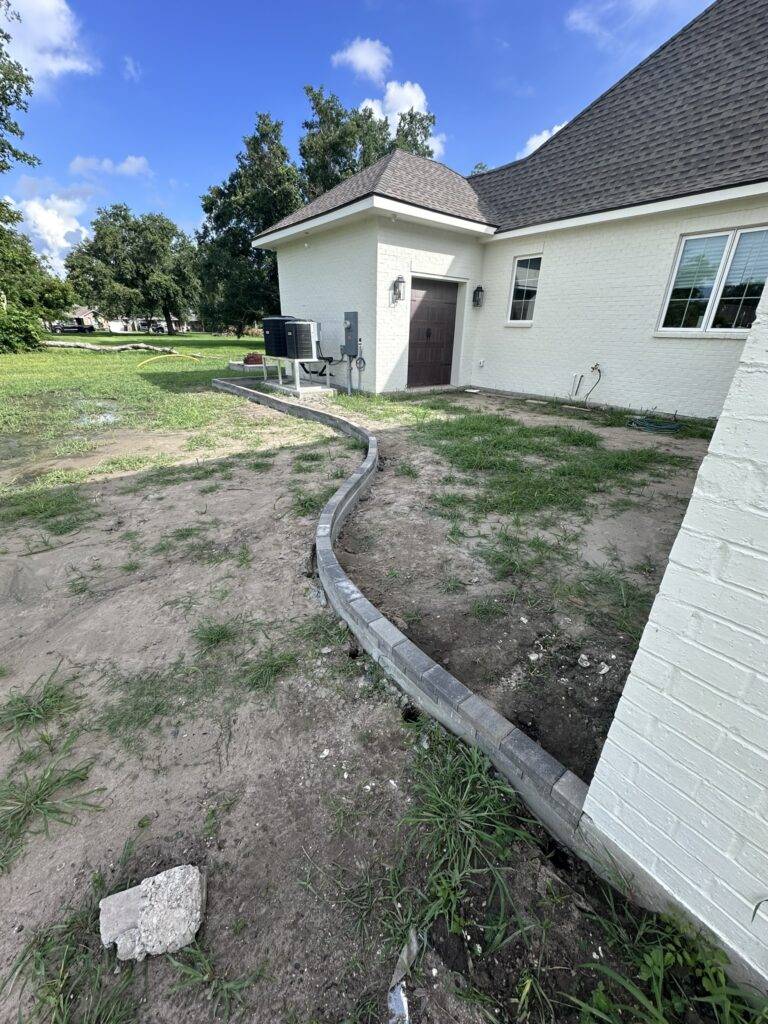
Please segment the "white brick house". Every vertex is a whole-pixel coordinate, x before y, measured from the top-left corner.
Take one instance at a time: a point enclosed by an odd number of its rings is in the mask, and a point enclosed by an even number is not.
[[[578,830],[597,858],[608,858],[651,904],[678,906],[718,937],[744,977],[768,987],[768,902],[768,831],[768,292],[762,297],[768,264],[768,0],[719,0],[528,158],[467,179],[441,165],[396,151],[275,225],[255,241],[277,251],[282,313],[319,320],[326,356],[337,356],[342,313],[357,309],[366,367],[361,384],[372,393],[451,383],[542,396],[585,398],[610,405],[696,416],[721,416],[589,791]]]
[[[319,320],[324,353],[337,358],[343,312],[356,309],[366,365],[361,386],[374,393],[447,383],[547,396],[583,398],[601,376],[591,400],[618,406],[714,417],[721,411],[768,268],[768,7],[765,0],[719,0],[529,157],[467,179],[438,163],[395,151],[267,230],[254,244],[277,250],[282,313]],[[472,305],[477,286],[483,289],[482,305]]]

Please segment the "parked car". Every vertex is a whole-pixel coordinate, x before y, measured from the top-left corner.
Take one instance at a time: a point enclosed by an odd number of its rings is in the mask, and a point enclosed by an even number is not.
[[[137,321],[137,326],[139,331],[147,333],[160,334],[166,333],[167,328],[164,322],[157,320],[150,320],[145,319]]]
[[[52,332],[55,334],[93,334],[96,328],[91,324],[86,324],[80,319],[64,321],[55,321],[52,325]]]

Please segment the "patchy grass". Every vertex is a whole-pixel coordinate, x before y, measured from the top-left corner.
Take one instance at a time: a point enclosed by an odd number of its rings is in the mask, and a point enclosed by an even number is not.
[[[334,898],[354,912],[367,941],[395,956],[411,933],[452,953],[458,964],[465,949],[465,978],[458,991],[489,1020],[552,1024],[565,1020],[591,1024],[683,1024],[688,1021],[736,1024],[768,1024],[768,999],[741,990],[726,979],[726,955],[673,920],[634,907],[609,887],[593,883],[585,890],[586,872],[559,874],[548,867],[544,832],[523,814],[516,794],[494,772],[487,758],[431,723],[416,722],[410,800],[399,824],[400,842],[393,862],[384,868],[377,862],[353,875],[337,874]],[[534,875],[547,884],[531,895],[515,888],[518,873],[530,862],[541,864]],[[347,831],[349,809],[331,807],[334,831]]]
[[[101,806],[92,798],[100,791],[95,789],[67,794],[72,789],[88,779],[93,762],[86,761],[70,767],[63,767],[58,761],[49,763],[38,775],[23,774],[19,779],[7,777],[0,782],[0,873],[5,873],[24,850],[28,836],[41,831],[48,835],[51,823],[70,825],[76,824],[78,812],[99,810]]]
[[[80,488],[76,486],[52,486],[45,477],[30,484],[18,487],[8,486],[0,487],[0,523],[7,525],[32,524],[43,528],[53,535],[63,535],[75,531],[98,516],[94,503],[84,496]]]
[[[453,594],[462,592],[466,589],[466,585],[462,579],[454,575],[448,575],[441,580],[439,584],[441,591],[447,594]]]
[[[561,426],[530,427],[504,415],[470,412],[450,418],[429,420],[419,426],[419,436],[458,471],[479,476],[479,488],[475,497],[450,493],[436,496],[437,507],[450,511],[464,505],[474,508],[479,514],[530,515],[546,510],[562,513],[584,513],[589,497],[618,487],[635,485],[651,473],[666,472],[683,461],[680,457],[648,449],[608,450],[594,432]]]
[[[402,460],[395,466],[395,475],[406,478],[415,479],[419,476],[418,470],[412,462],[407,460]]]
[[[584,405],[575,401],[569,401],[567,405],[580,408],[567,408],[565,403],[553,399],[531,407],[535,412],[589,422],[599,426],[627,428],[631,421],[640,417],[656,418],[662,423],[673,422],[669,417],[656,417],[652,411],[645,413],[622,409],[605,409]],[[685,418],[677,419],[673,419],[680,424],[680,429],[671,436],[682,438],[695,438],[710,440],[717,422],[715,419]]]
[[[210,390],[210,381],[224,370],[226,362],[261,344],[261,340],[225,338],[189,334],[172,339],[174,347],[185,356],[197,355],[201,358],[166,358],[146,364],[147,352],[100,353],[72,350],[43,350],[4,357],[0,407],[0,433],[59,439],[70,435],[85,436],[102,430],[105,422],[119,427],[168,431],[231,428],[249,420],[238,399]],[[119,342],[120,338],[102,338],[100,342]]]
[[[211,619],[203,619],[192,631],[193,637],[199,647],[205,651],[224,645],[232,643],[238,639],[239,633],[238,627],[232,622],[221,622]]]
[[[442,919],[451,933],[459,934],[466,923],[465,904],[475,886],[484,882],[497,899],[507,906],[508,884],[502,867],[514,843],[536,844],[528,822],[520,813],[515,791],[491,771],[489,760],[478,750],[464,745],[432,723],[418,726],[424,741],[416,744],[413,767],[412,804],[401,819],[401,841],[395,864],[383,870],[369,868],[351,882],[342,882],[341,899],[355,911],[364,930],[374,925],[382,930],[388,951],[399,950],[413,927],[420,934]],[[511,914],[506,924],[498,922],[504,935],[515,922]]]
[[[43,680],[38,679],[26,693],[12,693],[0,708],[0,729],[17,739],[27,730],[45,725],[58,718],[63,719],[77,711],[83,699],[71,691],[72,679],[56,680],[57,667]]]
[[[227,1021],[239,1016],[249,1009],[246,994],[253,985],[267,977],[266,964],[247,974],[236,976],[231,976],[219,970],[214,963],[211,953],[199,942],[195,942],[175,956],[168,955],[168,959],[180,976],[173,991],[195,991],[205,1000],[213,1016]]]
[[[317,516],[337,489],[335,485],[329,485],[313,492],[299,486],[292,489],[291,509],[292,514],[297,517]]]
[[[42,927],[29,939],[0,987],[0,995],[18,989],[21,1007],[25,993],[32,1001],[27,1021],[55,1024],[132,1024],[137,1019],[138,1003],[130,990],[134,967],[130,962],[122,964],[118,973],[115,953],[102,949],[99,937],[99,900],[107,894],[101,875],[93,878],[92,890],[81,906],[69,910],[64,920]]]
[[[296,455],[293,460],[292,467],[294,473],[308,473],[320,468],[321,465],[325,462],[327,457],[325,453],[313,451],[304,451]]]
[[[297,664],[297,658],[293,653],[270,648],[261,654],[246,667],[242,680],[245,687],[252,692],[261,693],[268,693],[273,689],[276,681],[292,669]]]
[[[489,597],[476,600],[472,603],[470,608],[471,614],[481,622],[488,623],[500,618],[504,617],[506,613],[504,605],[496,598]]]

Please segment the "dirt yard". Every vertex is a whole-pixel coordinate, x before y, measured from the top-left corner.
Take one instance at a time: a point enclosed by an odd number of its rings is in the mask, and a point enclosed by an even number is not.
[[[264,974],[248,994],[252,1021],[340,1019],[372,999],[381,1003],[393,965],[365,958],[349,923],[302,884],[315,863],[351,867],[375,851],[384,857],[402,808],[408,740],[394,696],[364,659],[350,659],[348,638],[322,610],[314,583],[305,575],[315,516],[291,514],[302,459],[325,459],[350,472],[359,456],[323,430],[290,425],[273,414],[252,410],[265,428],[259,451],[101,479],[79,489],[81,527],[58,537],[27,523],[3,531],[0,644],[5,696],[59,683],[61,698],[42,729],[23,729],[0,747],[3,773],[35,783],[45,765],[58,774],[77,766],[83,780],[49,795],[73,824],[52,823],[48,836],[24,831],[3,837],[0,895],[5,909],[2,942],[4,974],[36,927],[54,919],[67,904],[81,905],[99,871],[108,890],[180,862],[204,866],[210,879],[205,941],[222,971]],[[191,994],[171,992],[178,973],[164,959],[149,965],[139,1019],[177,1022]],[[141,453],[149,438],[123,435],[110,441],[124,455]],[[14,998],[8,999],[2,1019],[15,1019]],[[166,437],[163,446],[171,453],[178,438]]]
[[[705,439],[668,437],[537,412],[537,405],[484,395],[452,394],[436,404],[448,403],[448,423],[378,424],[383,467],[372,495],[344,533],[339,550],[342,564],[374,604],[382,608],[419,645],[584,780],[591,777],[708,443]],[[513,419],[528,431],[502,440],[513,459],[521,457],[532,476],[513,497],[493,491],[484,457],[499,452],[498,419]],[[570,458],[575,451],[575,472],[583,473],[582,450],[587,460],[606,453],[615,460],[583,488],[584,503],[562,501],[562,491],[572,485]],[[598,446],[568,447],[573,428],[588,441],[595,437]],[[468,465],[465,437],[476,448],[477,468]],[[465,413],[473,419],[468,435],[459,428]],[[563,468],[568,472],[550,482],[546,476]]]
[[[70,357],[69,391],[61,392],[61,373],[28,373],[36,357],[21,357],[5,421],[0,544],[0,888],[5,926],[0,933],[0,1019],[77,1024],[140,1024],[239,1019],[261,1024],[380,1024],[395,960],[412,928],[420,946],[407,983],[413,1024],[478,1024],[490,1020],[621,1024],[623,988],[593,970],[594,963],[634,980],[650,949],[687,950],[683,966],[642,984],[659,986],[670,1024],[715,1020],[695,1003],[703,976],[741,1021],[757,1022],[727,988],[715,954],[670,923],[631,909],[552,842],[481,756],[414,714],[323,605],[308,563],[316,516],[325,499],[361,458],[353,444],[329,432],[211,392],[197,370],[142,374],[138,366]],[[665,440],[662,451],[685,455],[685,463],[613,459],[595,448],[588,453],[614,486],[599,498],[576,482],[566,515],[545,487],[538,499],[539,531],[489,507],[519,502],[521,496],[489,489],[486,468],[466,468],[486,430],[497,461],[510,456],[505,424],[481,416],[513,410],[494,399],[453,397],[421,402],[337,401],[337,410],[370,423],[382,441],[380,480],[342,538],[342,555],[365,591],[458,674],[516,715],[527,692],[545,746],[547,723],[531,683],[499,685],[524,662],[550,664],[566,646],[611,665],[614,701],[630,655],[611,632],[597,645],[594,621],[569,603],[586,600],[579,560],[598,562],[611,542],[632,566],[647,558],[648,591],[656,585],[703,443]],[[209,898],[204,925],[194,948],[120,970],[98,942],[97,898],[184,861],[206,869]],[[568,433],[523,433],[513,440],[535,467],[585,442]],[[516,578],[533,557],[548,588],[561,572],[569,613],[535,598]],[[599,428],[605,448],[659,446],[658,439]],[[597,738],[601,719],[574,699],[570,713]],[[506,540],[500,578],[497,529],[519,528],[512,561]],[[557,424],[523,409],[514,411],[533,427]]]

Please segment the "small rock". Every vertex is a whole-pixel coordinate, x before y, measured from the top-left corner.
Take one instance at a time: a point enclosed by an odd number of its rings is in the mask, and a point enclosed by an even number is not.
[[[325,748],[321,753],[319,757],[321,760],[327,758],[330,754],[330,750],[329,748]]]
[[[200,927],[205,907],[206,891],[205,876],[194,865],[180,865],[145,879],[138,885],[100,900],[100,932],[102,944],[107,947],[115,943],[119,960],[143,960],[146,956],[176,951],[191,943]]]
[[[581,653],[578,658],[578,665],[583,668],[587,668],[590,667],[590,661],[588,657],[585,653]]]
[[[531,662],[535,662],[541,658],[541,654],[537,652],[529,652],[528,657]]]
[[[324,655],[328,655],[332,653],[333,649],[332,647],[328,646],[321,648],[321,654]]]
[[[611,666],[604,662],[601,662],[599,666],[598,673],[600,676],[604,676],[606,674],[611,670]]]

